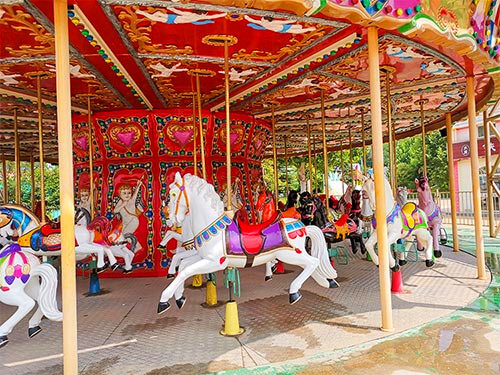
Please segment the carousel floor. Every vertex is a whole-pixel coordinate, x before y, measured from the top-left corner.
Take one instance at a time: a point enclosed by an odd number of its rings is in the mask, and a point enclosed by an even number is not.
[[[163,278],[124,279],[101,279],[101,287],[110,293],[94,297],[85,297],[88,280],[78,280],[78,329],[79,365],[81,374],[150,374],[197,374],[234,369],[238,373],[295,373],[279,363],[296,363],[299,369],[310,368],[311,373],[340,373],[324,364],[315,370],[310,359],[319,358],[333,351],[344,353],[340,357],[357,350],[370,352],[372,346],[396,342],[409,332],[413,335],[422,335],[426,332],[415,328],[437,319],[454,319],[456,310],[472,303],[490,284],[490,274],[486,281],[476,280],[475,258],[465,253],[453,253],[446,247],[444,255],[433,268],[427,269],[422,261],[404,266],[404,293],[392,295],[395,334],[384,333],[379,329],[380,318],[377,268],[371,263],[351,254],[348,265],[338,265],[340,289],[323,289],[309,279],[302,288],[303,299],[292,307],[288,303],[288,285],[297,274],[297,269],[286,265],[286,274],[275,276],[271,282],[264,282],[264,267],[241,271],[242,292],[238,302],[240,324],[246,328],[246,332],[237,338],[224,337],[219,334],[224,318],[224,305],[214,309],[206,309],[200,306],[205,297],[205,290],[187,288],[185,294],[187,301],[183,309],[178,311],[175,305],[162,316],[155,314],[160,293],[168,282]],[[44,374],[62,374],[62,324],[45,320],[41,323],[43,331],[33,339],[27,339],[27,319],[24,319],[9,337],[10,343],[0,350],[0,375]],[[374,361],[380,363],[401,355],[392,346],[381,351]],[[221,301],[227,299],[227,291],[222,284],[222,275],[218,274],[218,296]],[[2,304],[0,311],[0,321],[5,320],[14,310]],[[399,350],[419,350],[422,343],[415,343],[415,348],[402,341]],[[358,370],[372,368],[360,366],[363,361],[357,360]],[[414,373],[402,371],[399,375]]]

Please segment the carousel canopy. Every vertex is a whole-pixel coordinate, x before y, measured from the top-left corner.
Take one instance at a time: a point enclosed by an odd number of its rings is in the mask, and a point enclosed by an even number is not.
[[[392,116],[397,139],[420,133],[421,99],[427,131],[444,126],[444,114],[450,112],[456,121],[466,114],[465,77],[474,74],[476,98],[479,108],[495,95],[495,83],[500,56],[498,50],[498,3],[483,0],[452,2],[421,0],[349,0],[231,1],[221,0],[193,1],[71,0],[68,15],[70,41],[72,106],[75,113],[86,114],[89,97],[92,110],[187,108],[192,105],[193,93],[200,92],[203,109],[218,111],[224,107],[224,39],[228,45],[231,110],[244,112],[270,121],[274,111],[280,152],[286,139],[289,154],[302,154],[307,150],[306,123],[310,124],[311,135],[317,139],[321,136],[321,96],[324,98],[328,148],[335,149],[347,143],[349,128],[355,146],[361,143],[361,119],[363,115],[366,134],[370,134],[369,89],[366,25],[375,25],[381,27],[379,42],[382,85],[384,96],[389,83]],[[42,0],[0,0],[0,153],[11,159],[14,153],[14,115],[18,119],[22,159],[38,152],[38,129],[37,88],[40,83],[47,160],[56,161],[55,55],[52,1]]]

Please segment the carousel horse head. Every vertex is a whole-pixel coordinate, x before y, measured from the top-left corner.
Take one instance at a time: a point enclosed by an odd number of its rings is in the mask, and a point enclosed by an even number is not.
[[[189,200],[188,195],[186,191],[185,184],[185,179],[188,175],[182,176],[177,171],[175,175],[174,182],[170,186],[168,209],[171,219],[174,224],[178,226],[182,226],[182,222],[184,221],[185,217],[189,210]]]
[[[16,240],[18,236],[29,230],[30,230],[39,225],[39,222],[32,212],[22,206],[14,205],[5,205],[0,207],[0,237]]]
[[[405,186],[401,186],[397,188],[396,195],[396,199],[399,205],[402,207],[407,203],[408,199],[407,197],[408,195],[407,187]]]

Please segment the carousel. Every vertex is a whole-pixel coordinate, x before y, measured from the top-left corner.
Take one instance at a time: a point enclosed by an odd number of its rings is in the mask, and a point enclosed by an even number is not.
[[[173,277],[155,307],[156,313],[168,315],[173,297],[178,308],[185,307],[184,282],[193,276],[193,286],[201,286],[206,274],[206,305],[217,307],[216,272],[222,271],[230,293],[222,335],[233,336],[243,334],[234,297],[240,277],[238,269],[264,265],[266,282],[286,263],[304,269],[288,281],[288,302],[293,305],[302,299],[301,286],[309,278],[328,290],[342,285],[336,269],[340,253],[358,250],[378,267],[382,331],[394,331],[390,292],[401,291],[401,270],[413,248],[423,249],[424,269],[440,263],[441,215],[429,188],[425,134],[439,129],[447,139],[452,206],[455,198],[451,129],[454,121],[469,117],[474,210],[481,213],[476,113],[499,98],[499,8],[496,1],[451,2],[419,0],[167,1],[103,0],[0,0],[0,155],[2,162],[2,201],[0,213],[0,301],[20,308],[0,329],[0,347],[5,345],[14,326],[38,304],[39,308],[29,323],[29,337],[39,334],[41,316],[63,322],[64,374],[77,373],[76,275],[91,272],[91,278],[121,278],[115,282],[134,282],[137,277]],[[406,202],[396,179],[396,141],[413,136],[422,137],[422,176],[415,181],[420,203]],[[296,209],[298,197],[279,213],[278,158],[287,161],[292,157],[304,158],[299,171],[300,207]],[[47,163],[60,166],[60,219],[52,223],[46,213],[44,167]],[[477,279],[486,278],[480,213],[475,216]],[[21,205],[21,162],[31,165],[31,206]],[[58,274],[50,259],[61,256],[62,315],[56,303]],[[272,187],[264,184],[262,160],[273,159],[274,173]],[[349,164],[329,165],[328,155],[349,149]],[[383,143],[388,143],[388,169],[384,170]],[[458,252],[457,225],[453,224],[454,247]],[[352,159],[355,148],[363,150],[360,160]],[[15,179],[15,191],[8,191],[8,179]],[[6,163],[14,164],[14,174],[8,175]],[[41,169],[39,182],[33,177],[36,166]],[[336,245],[350,239],[343,251]]]

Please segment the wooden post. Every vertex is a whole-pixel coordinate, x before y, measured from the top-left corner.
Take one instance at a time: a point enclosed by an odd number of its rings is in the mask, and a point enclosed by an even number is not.
[[[451,208],[452,232],[453,240],[453,248],[455,252],[459,252],[459,244],[457,222],[456,198],[455,175],[453,163],[453,149],[452,128],[452,124],[451,113],[446,113],[447,144],[448,149],[447,151],[448,157],[449,179],[450,196]]]
[[[74,217],[74,192],[73,169],[70,77],[69,63],[70,59],[69,52],[67,0],[54,0],[54,11],[56,71],[57,114],[58,128],[58,148],[60,183],[61,220],[61,242],[62,254],[61,258],[62,272],[62,300],[64,317],[63,322],[63,353],[64,375],[78,375],[77,334],[75,254]]]
[[[307,136],[308,152],[309,172],[309,192],[312,193],[313,189],[313,179],[312,166],[311,145],[311,135],[309,119],[308,117],[306,121],[307,131]]]
[[[202,163],[202,170],[203,180],[207,180],[206,166],[205,161],[205,150],[204,146],[205,140],[204,140],[202,120],[203,120],[202,116],[201,97],[201,92],[199,74],[196,74],[197,97],[198,107],[199,126],[200,140],[201,161]]]
[[[329,206],[328,202],[329,198],[328,173],[329,168],[328,167],[328,155],[327,151],[326,132],[325,116],[324,95],[324,91],[325,90],[321,89],[321,118],[322,134],[323,148],[324,170],[324,189],[326,197],[325,201],[326,213],[328,219],[330,217],[329,212]]]
[[[278,202],[279,198],[278,189],[278,174],[277,153],[276,142],[275,125],[275,121],[274,104],[272,104],[272,133],[273,155],[274,177],[274,181],[275,199],[276,209],[278,209]]]
[[[483,113],[484,142],[485,150],[485,164],[486,176],[487,198],[488,223],[489,231],[489,236],[495,239],[494,211],[493,198],[492,183],[491,178],[493,174],[491,170],[491,155],[490,142],[491,138],[490,133],[489,122],[487,114],[487,109]]]
[[[378,29],[373,26],[368,26],[368,50],[370,86],[370,98],[372,137],[373,163],[376,195],[376,207],[375,216],[377,223],[377,239],[379,263],[380,295],[381,301],[382,331],[393,331],[392,306],[390,287],[389,262],[388,253],[389,249],[387,235],[386,213],[384,177],[384,166],[381,105],[379,60],[378,35]]]
[[[87,97],[88,121],[88,125],[89,151],[88,149],[89,157],[89,168],[90,190],[89,198],[90,200],[90,214],[92,220],[95,215],[95,208],[94,203],[95,205],[94,189],[93,166],[93,125],[92,121],[91,98],[90,91]]]
[[[475,116],[476,116],[476,109],[474,83],[474,76],[467,76],[466,81],[466,85],[468,108],[469,136],[470,142],[470,153],[473,203],[474,211],[475,241],[476,247],[476,254],[478,278],[481,279],[486,279],[484,248],[482,229],[482,214],[480,190],[479,169],[478,144],[478,133]]]
[[[45,212],[45,187],[44,170],[45,172],[44,163],[44,158],[43,119],[43,108],[41,94],[41,80],[42,76],[39,74],[37,77],[37,98],[38,120],[39,146],[39,157],[40,179],[40,209],[41,207],[40,218],[41,222],[44,223],[46,215]]]
[[[4,154],[2,154],[2,175],[3,195],[3,203],[6,204],[8,203],[8,195],[7,176],[7,170],[6,159]]]
[[[17,108],[14,108],[14,148],[15,170],[15,200],[16,204],[21,204],[21,173],[20,162],[19,135],[18,131]]]

